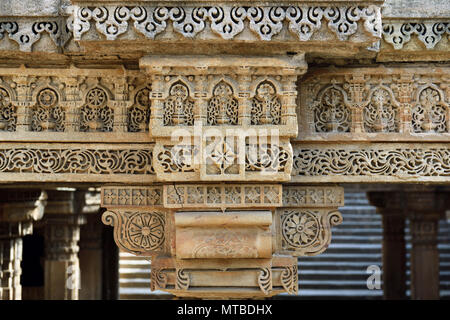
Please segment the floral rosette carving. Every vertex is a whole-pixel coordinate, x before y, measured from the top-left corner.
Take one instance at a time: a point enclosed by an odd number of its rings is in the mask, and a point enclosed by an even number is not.
[[[137,255],[150,256],[163,250],[165,241],[165,218],[163,213],[157,212],[145,212],[135,211],[133,212],[117,210],[118,211],[106,211],[102,216],[102,222],[106,225],[110,225],[114,227],[114,238],[117,245],[122,249],[126,251]]]
[[[331,227],[341,224],[343,220],[341,215],[338,211],[318,210],[305,210],[285,210],[280,214],[281,222],[281,241],[282,249],[287,251],[294,256],[310,256],[317,255],[325,251],[331,241]]]

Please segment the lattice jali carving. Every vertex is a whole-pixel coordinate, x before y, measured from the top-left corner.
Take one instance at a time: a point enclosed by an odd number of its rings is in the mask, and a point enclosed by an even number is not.
[[[103,224],[114,226],[114,238],[117,245],[122,249],[128,252],[138,255],[149,256],[157,254],[165,250],[166,236],[166,218],[164,212],[154,211],[129,211],[118,209],[114,209],[114,211],[106,211],[102,216]]]
[[[0,150],[0,174],[5,173],[18,173],[61,174],[80,175],[84,174],[101,175],[131,175],[135,174],[140,175],[153,174],[154,172],[152,165],[152,149],[112,149],[100,148],[94,149],[69,146],[57,148],[52,148],[47,146],[27,148],[8,147]]]
[[[108,99],[107,94],[104,89],[98,88],[94,88],[89,90],[86,96],[86,104],[81,108],[80,121],[80,131],[85,132],[109,132],[113,131],[114,117],[114,110],[107,105]]]
[[[256,91],[255,97],[252,102],[251,117],[251,123],[255,125],[260,125],[271,124],[276,125],[280,124],[281,120],[281,104],[278,98],[276,93],[276,89],[273,84],[267,81],[261,83],[257,86]]]
[[[180,56],[150,56],[140,59],[140,66],[146,70],[152,80],[152,89],[150,96],[152,103],[152,113],[150,121],[150,133],[156,141],[154,156],[154,162],[158,179],[164,181],[183,181],[187,179],[205,181],[244,181],[250,179],[260,181],[289,181],[292,164],[292,150],[289,139],[297,134],[296,91],[297,76],[307,71],[303,53],[292,57]]]
[[[411,35],[416,35],[418,39],[422,42],[426,49],[431,50],[437,45],[445,35],[450,35],[450,23],[447,21],[420,21],[415,22],[405,21],[389,21],[383,24],[383,36],[384,40],[392,45],[394,49],[399,50],[411,40]]]
[[[16,109],[11,103],[10,94],[4,89],[0,88],[0,131],[16,131],[16,124],[17,120]]]
[[[166,126],[189,125],[193,125],[194,116],[193,109],[194,104],[190,96],[189,89],[185,84],[181,82],[177,82],[171,86],[168,96],[164,103],[164,125]]]
[[[314,115],[315,132],[349,132],[351,127],[351,111],[349,106],[346,102],[346,93],[340,88],[334,85],[324,89],[312,106]]]
[[[234,98],[233,94],[233,90],[231,86],[223,81],[220,81],[216,86],[213,91],[213,97],[209,101],[207,112],[207,125],[222,125],[224,124],[237,125],[238,121],[238,116],[239,108],[237,99]]]
[[[433,86],[429,86],[421,89],[418,93],[417,103],[412,110],[412,127],[414,131],[418,133],[423,132],[430,132],[443,133],[449,131],[450,106],[444,101],[442,92]]]
[[[311,256],[319,254],[325,251],[331,241],[331,227],[338,225],[343,221],[341,214],[337,211],[329,211],[329,209],[296,209],[278,209],[277,214],[279,218],[279,223],[281,231],[279,243],[281,252],[289,253],[294,256]]]
[[[297,40],[307,41],[314,37],[321,39],[317,35],[323,19],[329,29],[340,41],[346,41],[358,31],[358,24],[364,24],[363,28],[367,35],[376,38],[381,37],[381,15],[379,6],[362,4],[355,6],[318,6],[311,4],[299,6],[232,6],[228,5],[214,6],[176,6],[157,7],[153,6],[118,6],[108,5],[100,7],[77,7],[74,12],[74,39],[79,40],[83,39],[83,34],[89,31],[91,27],[91,21],[95,23],[96,30],[108,40],[114,40],[124,35],[128,30],[128,24],[133,20],[135,30],[150,39],[154,39],[157,35],[166,32],[171,21],[174,31],[186,38],[194,38],[201,33],[209,35],[212,31],[223,39],[230,40],[236,37],[246,28],[252,31],[257,38],[266,41],[270,41],[285,29],[289,29]]]
[[[143,75],[138,71],[134,71],[127,76],[118,74],[113,70],[103,69],[84,69],[71,67],[66,69],[26,68],[11,68],[3,69],[1,74],[0,131],[19,131],[24,140],[28,137],[40,138],[38,132],[48,141],[49,132],[56,132],[55,137],[68,141],[83,141],[84,133],[99,132],[116,132],[122,135],[127,132],[144,132],[149,130],[150,107],[148,83]],[[105,141],[102,137],[94,142]],[[144,136],[143,133],[134,136]]]
[[[61,132],[65,130],[65,113],[63,109],[59,104],[59,98],[57,94],[53,89],[49,88],[45,88],[38,93],[36,100],[37,100],[36,105],[32,110],[31,131],[52,131]]]
[[[127,120],[128,126],[128,132],[138,132],[149,131],[149,125],[151,108],[150,95],[150,89],[146,88],[142,88],[136,93],[135,98],[134,105],[128,109],[128,116]]]
[[[385,88],[377,88],[370,93],[369,103],[364,108],[363,115],[365,132],[399,132],[399,114],[398,109],[400,105],[392,98],[393,92]]]
[[[168,141],[156,144],[154,150],[154,164],[158,179],[169,181],[183,181],[187,179],[192,179],[204,181],[218,181],[222,180],[241,181],[248,179],[256,179],[261,181],[270,180],[284,181],[289,179],[292,168],[292,148],[289,142],[285,140],[276,142],[265,143],[264,139],[239,137],[234,136],[222,138],[216,137],[211,139],[205,136],[201,145],[197,146],[193,144],[183,143],[173,145]]]
[[[339,207],[344,205],[344,190],[340,187],[302,186],[285,185],[283,188],[283,207],[309,208],[314,207],[314,208],[321,207]]]
[[[246,145],[246,172],[261,172],[266,174],[290,171],[291,159],[291,150],[290,145],[264,144],[252,144],[250,143]]]

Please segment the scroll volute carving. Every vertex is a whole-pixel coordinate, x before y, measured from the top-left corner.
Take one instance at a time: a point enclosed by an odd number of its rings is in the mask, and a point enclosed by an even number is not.
[[[277,209],[277,218],[278,232],[277,239],[278,243],[277,247],[279,252],[289,254],[295,256],[312,256],[320,254],[326,250],[331,241],[332,232],[331,228],[342,223],[343,219],[337,208],[343,205],[343,190],[339,187],[305,187],[287,186],[283,192],[283,201],[284,207]]]
[[[331,241],[331,227],[341,224],[343,220],[341,215],[338,211],[318,210],[305,209],[299,210],[293,209],[291,210],[282,210],[279,217],[280,219],[281,236],[280,243],[282,252],[287,252],[294,256],[312,256],[320,254],[326,250]]]
[[[167,247],[166,216],[164,212],[156,210],[140,210],[113,209],[105,212],[102,216],[102,222],[106,225],[114,226],[114,238],[117,245],[122,249],[133,254],[143,256],[152,256],[166,251]]]

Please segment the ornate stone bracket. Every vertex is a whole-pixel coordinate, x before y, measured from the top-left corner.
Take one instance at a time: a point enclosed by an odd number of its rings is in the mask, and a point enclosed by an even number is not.
[[[283,186],[276,184],[170,184],[148,187],[128,187],[110,186],[101,188],[102,205],[108,209],[101,218],[105,224],[113,226],[115,241],[120,248],[134,254],[152,258],[151,290],[165,290],[178,296],[195,297],[209,297],[250,298],[271,296],[281,292],[296,293],[298,280],[296,259],[290,256],[316,255],[324,251],[331,241],[331,227],[342,223],[342,216],[335,210],[343,204],[343,189],[338,187]]]
[[[277,240],[276,244],[278,252],[288,254],[295,256],[311,256],[320,254],[326,250],[331,241],[331,228],[342,223],[343,219],[337,208],[344,205],[344,193],[342,188],[338,187],[313,187],[291,186],[283,186],[283,207],[277,210]]]

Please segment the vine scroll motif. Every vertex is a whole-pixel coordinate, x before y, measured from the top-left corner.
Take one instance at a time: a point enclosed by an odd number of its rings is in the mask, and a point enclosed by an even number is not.
[[[122,249],[128,252],[138,255],[150,256],[164,250],[165,236],[165,215],[160,212],[123,211],[119,210],[116,211],[106,211],[102,216],[102,222],[106,225],[110,225],[114,227],[114,238],[117,245]]]
[[[177,269],[176,272],[176,278],[175,289],[180,290],[186,291],[189,289],[190,281],[190,277],[188,272],[185,271],[187,270],[181,269]]]
[[[258,283],[261,290],[265,295],[269,295],[271,292],[273,287],[272,286],[272,272],[271,268],[262,268],[259,274],[258,279]]]
[[[383,176],[440,177],[446,177],[450,176],[450,150],[447,148],[423,148],[419,147],[415,148],[403,148],[393,147],[392,149],[386,148],[363,148],[359,150],[345,150],[331,148],[317,149],[306,149],[300,148],[296,149],[294,156],[293,171],[293,175],[308,176]]]
[[[151,268],[150,279],[150,289],[153,291],[160,289],[165,289],[167,285],[168,280],[167,275],[163,273],[163,269],[159,268]]]
[[[16,113],[16,108],[12,106],[10,97],[8,92],[0,87],[0,131],[15,131],[16,129],[17,116]]]
[[[281,274],[281,282],[283,287],[286,291],[287,293],[292,294],[298,294],[298,267],[296,266],[287,266],[289,267],[284,267],[284,268]]]
[[[288,209],[280,211],[281,241],[281,249],[295,256],[310,256],[317,255],[325,251],[331,241],[331,227],[341,224],[343,220],[341,214],[337,211],[300,209]]]

